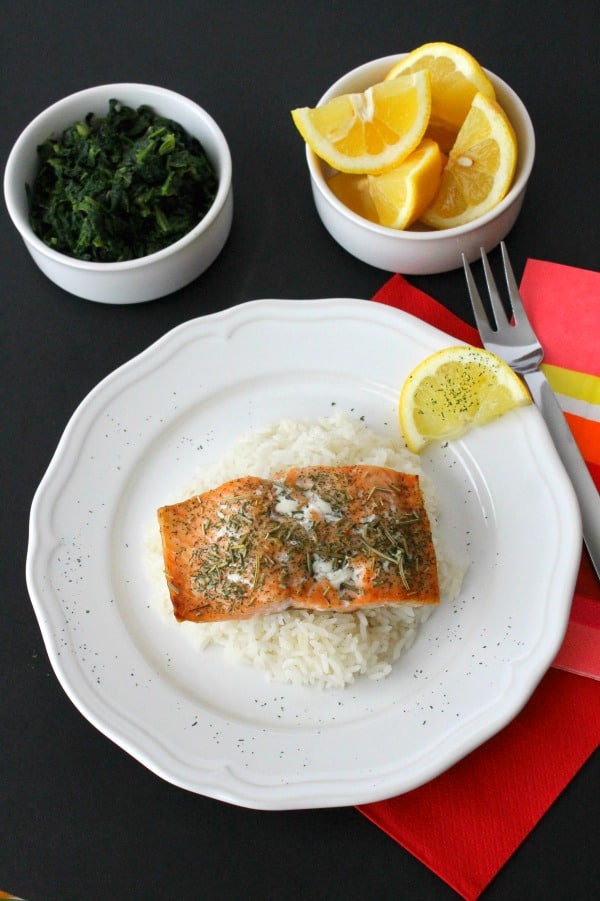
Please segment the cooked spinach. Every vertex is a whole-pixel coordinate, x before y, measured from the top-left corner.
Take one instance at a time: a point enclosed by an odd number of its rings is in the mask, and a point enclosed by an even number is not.
[[[91,113],[69,127],[58,137],[50,137],[38,147],[39,167],[32,185],[27,185],[31,225],[36,235],[51,248],[80,260],[102,262],[120,262],[144,256],[164,248],[184,236],[203,218],[213,202],[218,186],[217,175],[200,142],[188,134],[178,123],[155,114],[149,106],[141,106],[136,110],[112,99],[106,117]]]

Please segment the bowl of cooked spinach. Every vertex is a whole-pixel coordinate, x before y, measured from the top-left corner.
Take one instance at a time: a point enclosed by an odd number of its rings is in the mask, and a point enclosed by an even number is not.
[[[31,256],[43,272],[61,288],[84,299],[115,304],[137,303],[168,295],[190,283],[210,266],[223,248],[231,228],[233,209],[231,158],[227,142],[219,126],[206,111],[192,101],[172,91],[149,85],[124,83],[99,86],[75,93],[49,107],[25,128],[10,153],[5,170],[4,190],[7,209]]]

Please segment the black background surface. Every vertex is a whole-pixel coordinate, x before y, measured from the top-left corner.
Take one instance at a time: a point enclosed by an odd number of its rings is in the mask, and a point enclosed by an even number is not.
[[[24,575],[30,502],[71,413],[97,382],[174,326],[196,316],[256,298],[371,297],[389,275],[358,262],[336,245],[320,224],[312,203],[302,143],[288,116],[292,107],[310,105],[344,72],[372,58],[406,50],[433,39],[462,44],[515,89],[527,104],[538,137],[537,159],[523,211],[507,242],[518,277],[528,256],[598,269],[598,6],[591,2],[382,2],[244,2],[125,0],[85,4],[7,0],[2,4],[1,165],[20,131],[43,107],[72,92],[103,82],[136,81],[159,84],[194,98],[218,120],[230,144],[234,167],[235,214],[231,236],[221,256],[199,280],[171,297],[143,305],[109,306],[82,301],[56,288],[32,263],[3,207],[0,217],[1,279],[0,321],[3,591],[0,638],[0,886],[33,901],[45,899],[147,898],[266,899],[456,899],[449,887],[352,808],[268,813],[245,810],[180,790],[160,780],[94,729],[71,704],[52,673],[26,589]],[[599,757],[588,762],[482,896],[486,899],[590,899],[600,892],[597,833]],[[461,272],[410,280],[468,318]]]

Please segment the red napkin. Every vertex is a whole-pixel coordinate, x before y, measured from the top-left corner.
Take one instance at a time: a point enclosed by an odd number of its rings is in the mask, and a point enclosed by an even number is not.
[[[521,713],[502,731],[443,774],[418,789],[395,798],[361,806],[357,809],[425,864],[469,901],[477,898],[600,743],[600,684],[593,678],[586,678],[558,668],[550,669]],[[469,343],[480,344],[477,331],[397,274],[375,296],[375,300],[404,310]],[[596,603],[594,577],[588,560],[576,587],[585,605],[587,637],[594,639],[596,608],[587,608]],[[532,262],[535,270],[529,284],[546,288],[552,279],[552,264]],[[574,672],[578,672],[582,648],[576,647]]]

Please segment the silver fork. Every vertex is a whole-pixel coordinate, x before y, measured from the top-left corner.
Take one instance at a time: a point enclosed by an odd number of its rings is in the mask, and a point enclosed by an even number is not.
[[[480,250],[494,322],[490,322],[480,296],[469,263],[463,253],[462,258],[475,319],[484,347],[500,357],[525,380],[536,406],[540,409],[562,462],[571,480],[577,496],[581,513],[584,540],[597,575],[600,579],[600,498],[585,462],[577,446],[556,398],[540,367],[543,357],[543,349],[527,317],[517,286],[506,248],[502,241],[501,249],[507,286],[512,309],[512,323],[504,308],[484,248]]]

